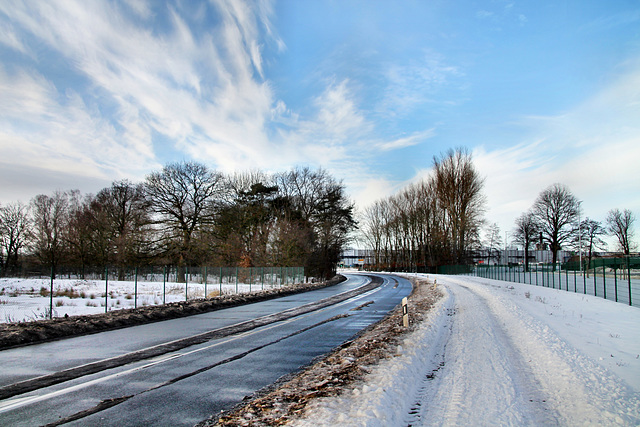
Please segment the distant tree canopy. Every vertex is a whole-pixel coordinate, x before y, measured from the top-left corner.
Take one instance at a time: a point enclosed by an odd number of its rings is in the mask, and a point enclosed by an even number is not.
[[[609,211],[606,219],[607,229],[611,235],[617,239],[618,243],[618,247],[621,252],[626,255],[630,255],[630,250],[635,250],[636,246],[633,242],[634,233],[633,230],[633,225],[636,219],[634,214],[630,210],[626,209],[622,211],[616,208]]]
[[[345,193],[343,185],[322,169],[299,168],[273,175],[255,171],[226,176],[195,161],[166,164],[161,170],[150,173],[142,183],[119,181],[93,195],[81,195],[78,191],[56,192],[51,196],[41,195],[34,197],[29,206],[14,204],[0,207],[0,257],[2,272],[19,267],[18,252],[23,247],[24,258],[56,269],[59,265],[116,267],[123,276],[125,267],[153,264],[171,264],[184,271],[184,267],[203,265],[236,266],[306,266],[308,276],[327,278],[334,275],[338,259],[351,231],[355,228],[353,206]]]
[[[598,221],[588,218],[580,220],[581,207],[580,202],[567,186],[557,183],[543,190],[538,196],[530,210],[524,213],[516,220],[515,237],[515,242],[525,249],[528,260],[528,247],[534,242],[539,242],[539,248],[549,248],[552,253],[552,261],[554,270],[557,262],[558,251],[571,249],[585,254],[588,265],[597,250],[602,250],[608,245],[601,237],[607,235],[614,237],[618,240],[618,251],[627,256],[636,247],[633,242],[633,224],[636,218],[631,211],[627,209],[621,211],[617,209],[610,210],[606,218],[606,227]]]
[[[564,185],[556,183],[541,192],[535,202],[532,209],[542,239],[548,243],[552,253],[553,268],[555,269],[558,251],[562,249],[563,245],[570,242],[574,234],[576,229],[575,225],[579,217],[580,205],[579,201],[568,188]]]
[[[373,249],[374,262],[379,269],[409,269],[417,266],[426,268],[452,264],[461,264],[471,262],[471,250],[478,245],[480,229],[483,219],[485,199],[482,193],[483,180],[473,166],[471,154],[467,150],[461,148],[454,150],[433,159],[434,167],[432,173],[426,180],[410,185],[397,194],[376,202],[364,211],[362,217],[362,234],[367,246]]]

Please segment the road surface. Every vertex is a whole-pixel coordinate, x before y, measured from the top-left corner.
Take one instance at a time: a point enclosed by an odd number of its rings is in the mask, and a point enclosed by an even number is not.
[[[324,354],[352,337],[365,327],[383,317],[411,291],[411,284],[405,279],[381,276],[372,286],[366,276],[349,275],[347,281],[334,287],[190,317],[8,350],[0,351],[0,425],[24,426],[43,425],[192,425],[222,410],[229,409],[245,397],[308,364],[317,356]]]

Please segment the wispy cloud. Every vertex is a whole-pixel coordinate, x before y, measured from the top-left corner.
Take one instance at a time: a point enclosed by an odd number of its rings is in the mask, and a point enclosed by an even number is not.
[[[419,132],[414,133],[408,136],[389,141],[383,142],[377,144],[378,148],[383,151],[387,151],[404,148],[416,145],[421,143],[435,135],[435,128],[432,128],[425,131]]]
[[[434,102],[435,95],[454,78],[463,74],[458,67],[446,63],[437,52],[430,51],[425,53],[421,61],[413,61],[409,64],[391,65],[386,72],[387,85],[383,99],[379,109],[387,114],[403,115],[424,104]]]
[[[88,137],[102,139],[104,147],[111,146],[114,140],[124,140],[126,147],[147,156],[146,165],[154,165],[153,133],[159,133],[193,155],[209,155],[208,159],[220,164],[234,159],[224,153],[239,152],[241,156],[234,156],[237,164],[251,155],[251,145],[265,144],[264,123],[272,108],[273,96],[269,85],[262,80],[263,68],[260,52],[260,24],[269,26],[266,7],[252,9],[242,2],[224,1],[213,2],[215,11],[221,18],[221,24],[196,37],[178,9],[169,9],[169,28],[155,29],[150,21],[142,24],[130,15],[131,10],[137,17],[152,18],[148,2],[128,2],[124,5],[110,2],[80,2],[71,0],[66,2],[25,4],[3,2],[0,12],[22,27],[23,32],[45,43],[70,63],[69,71],[88,80],[94,97],[60,103],[55,100],[73,91],[73,87],[58,87],[40,75],[26,82],[23,71],[9,87],[21,82],[39,90],[21,90],[16,96],[24,106],[25,113],[40,130],[40,136],[53,133],[60,126],[41,110],[49,110],[52,102],[62,115],[75,116],[80,112],[92,112],[93,132],[80,132],[66,144],[74,144],[73,151],[86,151]],[[100,109],[106,102],[114,110],[105,115]],[[50,156],[48,164],[56,163],[59,156]],[[25,51],[17,42],[9,43],[16,49]],[[5,43],[18,38],[14,37],[3,37]],[[110,122],[109,132],[102,133]],[[102,154],[94,153],[95,157],[105,158]]]

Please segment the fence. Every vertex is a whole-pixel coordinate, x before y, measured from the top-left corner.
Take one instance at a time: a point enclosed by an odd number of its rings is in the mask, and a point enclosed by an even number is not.
[[[0,279],[0,322],[10,322],[50,318],[68,315],[91,314],[125,308],[136,308],[140,306],[155,305],[228,294],[235,294],[275,288],[306,281],[303,267],[169,267],[148,266],[128,268],[77,268],[59,267],[54,275],[50,268],[48,273],[32,269]]]
[[[584,264],[581,269],[580,262],[570,262],[560,265],[554,270],[552,265],[546,264],[534,264],[529,266],[528,271],[524,271],[523,265],[519,264],[504,265],[444,266],[439,268],[438,272],[444,274],[462,274],[488,278],[529,284],[597,296],[614,301],[633,305],[634,301],[638,305],[637,299],[640,294],[640,258],[627,257],[623,258],[603,258],[592,260],[589,265]]]

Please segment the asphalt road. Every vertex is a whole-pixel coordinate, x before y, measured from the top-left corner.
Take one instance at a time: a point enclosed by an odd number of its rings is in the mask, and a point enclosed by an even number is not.
[[[366,276],[348,275],[347,281],[333,287],[194,316],[114,331],[0,351],[0,425],[22,426],[47,425],[137,426],[144,425],[193,425],[222,410],[228,410],[247,396],[273,383],[279,378],[297,370],[351,338],[368,325],[381,319],[411,291],[411,283],[398,277],[382,276],[372,283]]]

